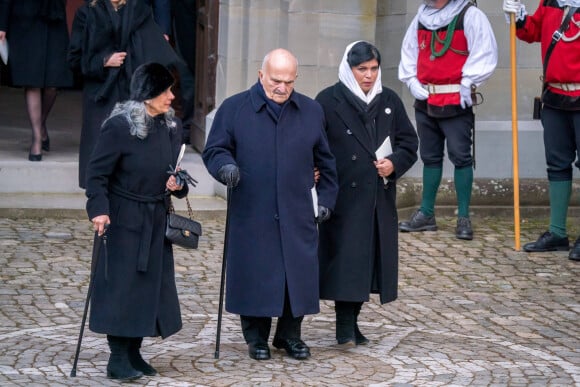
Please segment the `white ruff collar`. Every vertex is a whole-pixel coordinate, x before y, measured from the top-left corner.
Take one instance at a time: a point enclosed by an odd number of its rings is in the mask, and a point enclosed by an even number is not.
[[[466,6],[469,0],[451,0],[442,9],[438,9],[425,5],[421,5],[418,10],[419,20],[420,23],[430,30],[436,30],[442,27],[449,25],[455,16],[460,13],[462,9]]]

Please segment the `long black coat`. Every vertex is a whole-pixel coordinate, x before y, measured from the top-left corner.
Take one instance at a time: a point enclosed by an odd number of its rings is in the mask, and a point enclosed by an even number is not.
[[[293,91],[278,120],[270,113],[265,101],[258,93],[257,84],[249,90],[226,99],[217,111],[203,154],[203,159],[211,175],[219,180],[218,171],[224,164],[236,164],[242,173],[239,185],[232,190],[230,201],[227,270],[226,311],[242,315],[261,317],[281,316],[283,310],[286,283],[293,316],[319,313],[317,235],[311,190],[314,185],[314,167],[319,167],[321,178],[317,185],[319,204],[333,209],[337,191],[335,161],[329,149],[324,130],[324,117],[320,105],[310,98]]]
[[[67,51],[69,43],[69,37],[67,28],[65,0],[0,0],[0,31],[5,31],[9,46],[9,68],[13,86],[34,87],[70,87],[73,83],[72,73],[67,63]],[[49,6],[43,16],[41,12],[43,3]]]
[[[326,130],[331,150],[336,158],[339,181],[339,192],[335,209],[330,220],[320,225],[319,257],[320,261],[320,295],[322,299],[357,302],[368,301],[370,292],[378,292],[382,303],[393,301],[397,296],[398,274],[398,220],[396,206],[396,182],[417,160],[418,139],[400,98],[391,90],[385,87],[380,95],[379,114],[376,122],[377,144],[372,143],[365,127],[357,112],[345,98],[344,92],[349,92],[338,83],[320,92],[316,99],[323,107],[326,118]],[[386,188],[373,163],[377,147],[385,140],[390,135],[393,152],[388,158],[393,162],[395,170]],[[373,287],[373,270],[377,278]]]
[[[107,233],[107,255],[101,254],[96,272],[94,289],[91,301],[90,329],[95,332],[118,336],[133,337],[158,336],[166,337],[180,330],[182,325],[175,281],[172,245],[164,236],[168,204],[164,194],[170,164],[175,165],[181,142],[181,125],[177,119],[175,128],[169,129],[161,118],[155,118],[154,125],[146,138],[142,140],[130,135],[128,122],[123,116],[115,116],[105,123],[87,170],[87,212],[90,219],[103,214],[109,215],[111,223]],[[184,197],[189,190],[185,185],[182,190],[175,193],[176,197]],[[154,201],[148,202],[142,197],[146,197]]]
[[[86,2],[78,9],[73,22],[68,58],[71,67],[83,75],[83,118],[79,154],[79,187],[85,188],[85,177],[86,167],[96,142],[101,124],[111,111],[115,103],[128,99],[130,80],[134,70],[140,65],[147,62],[157,62],[170,67],[180,59],[163,36],[162,32],[154,21],[150,7],[142,1],[130,1],[116,13],[109,0],[100,0],[93,6]],[[121,68],[104,67],[104,60],[114,52],[127,51],[127,56]]]

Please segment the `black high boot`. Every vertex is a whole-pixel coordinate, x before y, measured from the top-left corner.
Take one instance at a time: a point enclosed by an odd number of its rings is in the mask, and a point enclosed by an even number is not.
[[[339,345],[345,347],[350,347],[355,346],[356,341],[355,338],[355,332],[354,328],[355,324],[354,315],[353,303],[349,302],[335,301],[336,325],[336,338]]]
[[[354,314],[354,321],[355,339],[356,345],[364,345],[368,343],[369,343],[369,339],[367,338],[360,332],[357,321],[363,304],[362,302],[360,303],[355,303]]]
[[[107,377],[112,379],[125,380],[132,380],[137,379],[143,376],[142,372],[135,369],[131,364],[129,358],[129,349],[130,339],[126,337],[122,337],[107,335],[108,344],[111,352],[107,366]]]
[[[143,338],[130,338],[129,351],[129,359],[131,364],[136,370],[141,371],[144,375],[149,376],[153,376],[157,374],[157,371],[149,364],[143,359],[140,353],[141,343],[142,345]]]

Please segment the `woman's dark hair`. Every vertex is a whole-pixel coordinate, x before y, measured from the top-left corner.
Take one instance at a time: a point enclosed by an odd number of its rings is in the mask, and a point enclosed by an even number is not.
[[[380,66],[381,61],[381,57],[379,52],[377,48],[373,45],[364,41],[362,41],[357,43],[352,47],[347,56],[347,62],[351,68],[359,65],[362,63],[375,59],[377,60]]]

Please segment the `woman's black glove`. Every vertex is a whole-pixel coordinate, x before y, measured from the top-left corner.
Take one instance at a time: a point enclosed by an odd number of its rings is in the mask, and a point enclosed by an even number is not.
[[[239,182],[240,178],[240,174],[239,169],[236,165],[232,164],[224,164],[218,171],[219,180],[229,188],[233,188],[237,186]]]
[[[194,187],[196,187],[198,181],[193,178],[186,170],[177,170],[179,171],[174,170],[172,166],[170,164],[169,168],[170,168],[167,172],[168,174],[173,175],[175,176],[176,180],[176,185],[181,186],[185,184],[188,184]]]
[[[316,218],[316,222],[320,224],[321,223],[329,219],[331,215],[331,210],[323,206],[319,205],[318,206],[318,215]]]

